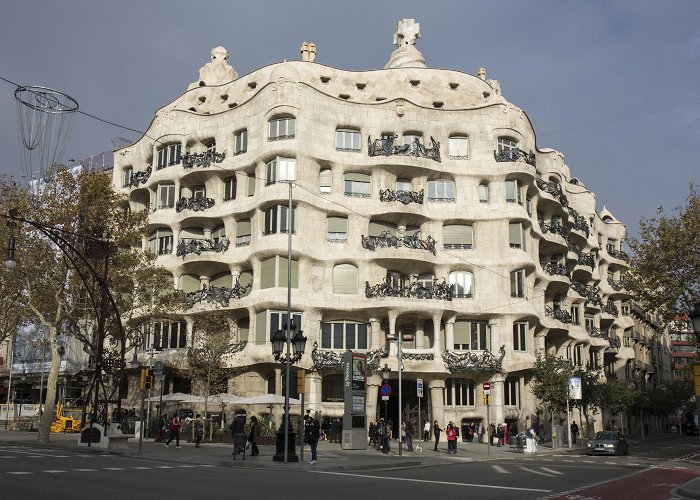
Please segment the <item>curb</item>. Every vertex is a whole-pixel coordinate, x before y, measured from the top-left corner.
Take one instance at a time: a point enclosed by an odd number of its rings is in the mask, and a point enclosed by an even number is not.
[[[394,470],[418,467],[422,466],[422,462],[418,461],[409,462],[405,462],[394,464],[383,463],[352,465],[336,465],[315,467],[302,463],[290,463],[286,464],[271,462],[254,462],[250,464],[246,463],[241,459],[236,460],[224,461],[219,463],[220,466],[227,467],[253,469],[280,470],[305,471],[311,472],[318,471],[333,471],[337,472],[344,471],[365,471]]]

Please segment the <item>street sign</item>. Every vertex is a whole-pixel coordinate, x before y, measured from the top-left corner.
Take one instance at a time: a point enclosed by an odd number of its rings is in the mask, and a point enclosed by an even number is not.
[[[389,396],[382,396],[382,400],[384,401],[388,401],[389,400]]]
[[[422,398],[423,396],[423,380],[419,378],[418,380],[417,378],[417,396],[418,398]]]
[[[483,388],[486,392],[486,390],[490,390],[491,386],[491,382],[489,381],[485,381],[483,384]]]
[[[391,394],[392,390],[389,384],[382,384],[379,389],[380,395],[387,397]]]
[[[490,391],[491,393],[490,389],[482,391],[484,392],[484,395],[490,395]]]
[[[568,382],[568,391],[570,399],[578,400],[582,400],[582,394],[581,377],[571,377]]]

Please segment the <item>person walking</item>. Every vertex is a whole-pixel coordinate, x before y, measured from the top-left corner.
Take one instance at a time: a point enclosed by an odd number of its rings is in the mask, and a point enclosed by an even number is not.
[[[377,444],[376,436],[377,428],[376,424],[374,422],[370,422],[369,427],[368,436],[369,434],[369,441],[368,446],[373,444]]]
[[[434,451],[438,451],[438,446],[440,438],[440,434],[443,430],[440,428],[437,420],[435,420],[433,424],[433,433],[435,437],[435,442]]]
[[[377,427],[377,431],[379,439],[380,449],[385,454],[389,453],[390,446],[390,442],[388,434],[388,427],[383,418],[381,418]]]
[[[231,455],[235,455],[244,452],[245,448],[245,443],[247,439],[244,428],[244,417],[240,415],[235,415],[234,419],[230,426],[231,436],[233,440],[234,446],[234,450]],[[236,446],[238,443],[238,447]]]
[[[310,414],[306,424],[305,431],[305,442],[308,443],[311,449],[311,459],[309,464],[317,464],[317,446],[320,436],[320,427],[318,421],[312,416]]]
[[[572,438],[572,444],[576,444],[577,442],[577,438],[579,431],[578,425],[576,423],[574,420],[570,427],[571,434]]]
[[[495,436],[496,438],[496,428],[494,423],[490,423],[488,430],[488,435],[489,445],[493,447],[494,441]]]
[[[430,420],[426,420],[423,431],[423,441],[426,442],[430,441],[430,433],[431,425],[429,421]]]
[[[200,414],[197,414],[194,421],[195,439],[195,448],[199,448],[204,435],[204,423],[202,418]]]
[[[180,443],[180,433],[181,425],[180,420],[177,414],[173,416],[173,417],[170,423],[170,436],[168,440],[164,444],[167,448],[174,438],[176,442],[176,448],[181,448]]]
[[[159,418],[158,424],[158,428],[159,432],[157,439],[156,437],[156,442],[165,442],[166,438],[167,426],[167,414],[161,414]]]
[[[450,421],[447,426],[445,431],[448,443],[448,454],[452,453],[456,454],[457,451],[456,447],[457,443],[457,431],[452,421]]]
[[[414,432],[413,424],[412,424],[410,420],[406,421],[405,430],[405,438],[408,452],[409,451],[414,451],[413,443],[412,440],[412,436]]]
[[[501,447],[503,443],[504,434],[503,425],[499,424],[496,431],[497,443],[497,447]]]
[[[257,444],[257,439],[260,435],[260,431],[258,421],[256,416],[252,416],[250,420],[251,422],[248,436],[248,440],[251,444],[251,456],[259,455],[259,450]]]

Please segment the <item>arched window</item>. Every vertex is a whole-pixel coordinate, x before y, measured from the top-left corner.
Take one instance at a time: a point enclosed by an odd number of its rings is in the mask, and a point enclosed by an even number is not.
[[[333,269],[333,294],[358,294],[358,271],[357,267],[351,264],[338,264]]]
[[[481,183],[479,186],[478,190],[479,196],[479,202],[482,203],[488,203],[489,199],[489,188],[488,183]]]

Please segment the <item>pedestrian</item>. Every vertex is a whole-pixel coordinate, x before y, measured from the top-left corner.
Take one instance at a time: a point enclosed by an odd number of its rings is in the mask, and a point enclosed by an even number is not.
[[[393,421],[389,418],[386,423],[387,429],[387,437],[390,441],[393,437],[393,433],[394,427]]]
[[[247,439],[244,428],[244,417],[241,415],[235,415],[233,421],[230,426],[231,435],[234,445],[234,450],[231,455],[234,455],[244,452],[245,448],[245,442]],[[238,443],[238,449],[236,446]]]
[[[167,414],[161,414],[159,418],[158,424],[158,428],[159,432],[157,439],[156,437],[156,442],[163,442],[166,440],[167,424]]]
[[[430,431],[431,425],[429,421],[430,420],[426,420],[423,431],[423,441],[427,443],[430,439]]]
[[[456,454],[457,451],[456,447],[457,443],[457,431],[452,421],[450,421],[447,426],[445,431],[448,443],[448,454],[452,453]]]
[[[438,446],[440,438],[440,434],[443,430],[440,428],[437,420],[435,420],[433,424],[433,433],[435,437],[435,442],[434,451],[438,451]]]
[[[504,434],[503,425],[499,424],[496,431],[497,443],[497,447],[501,447],[503,443]]]
[[[413,425],[410,420],[406,421],[405,430],[405,436],[407,448],[408,451],[412,451],[414,450],[413,446],[412,437],[414,430]]]
[[[317,464],[317,446],[320,436],[320,427],[318,421],[312,416],[310,414],[305,427],[305,442],[310,445],[311,451],[311,459],[309,464]]]
[[[181,425],[180,420],[177,414],[173,416],[173,417],[170,423],[170,436],[168,440],[164,444],[167,448],[174,438],[176,442],[176,448],[181,448],[180,443],[180,433]]]
[[[384,454],[388,454],[390,447],[390,442],[388,438],[388,428],[383,418],[380,418],[377,428],[377,433],[379,440],[379,445],[380,449]]]
[[[251,422],[248,435],[248,442],[250,443],[251,451],[251,456],[259,455],[259,450],[257,444],[257,439],[260,435],[260,431],[258,421],[256,416],[252,416],[250,420]]]
[[[496,437],[496,428],[494,422],[489,425],[488,433],[489,445],[493,447],[494,441]]]
[[[574,420],[570,427],[571,434],[572,438],[572,443],[575,444],[577,443],[577,438],[579,431],[578,425],[576,423]]]
[[[337,420],[336,418],[332,418],[330,422],[329,431],[329,439],[330,443],[334,443],[337,442],[338,425]]]
[[[369,441],[368,446],[374,444],[376,444],[376,425],[373,421],[369,423],[368,433]]]
[[[197,414],[194,421],[195,439],[195,448],[199,448],[204,435],[204,423],[202,418],[200,414]]]
[[[473,442],[474,433],[474,429],[473,424],[468,426],[466,432],[466,436],[467,442]]]

